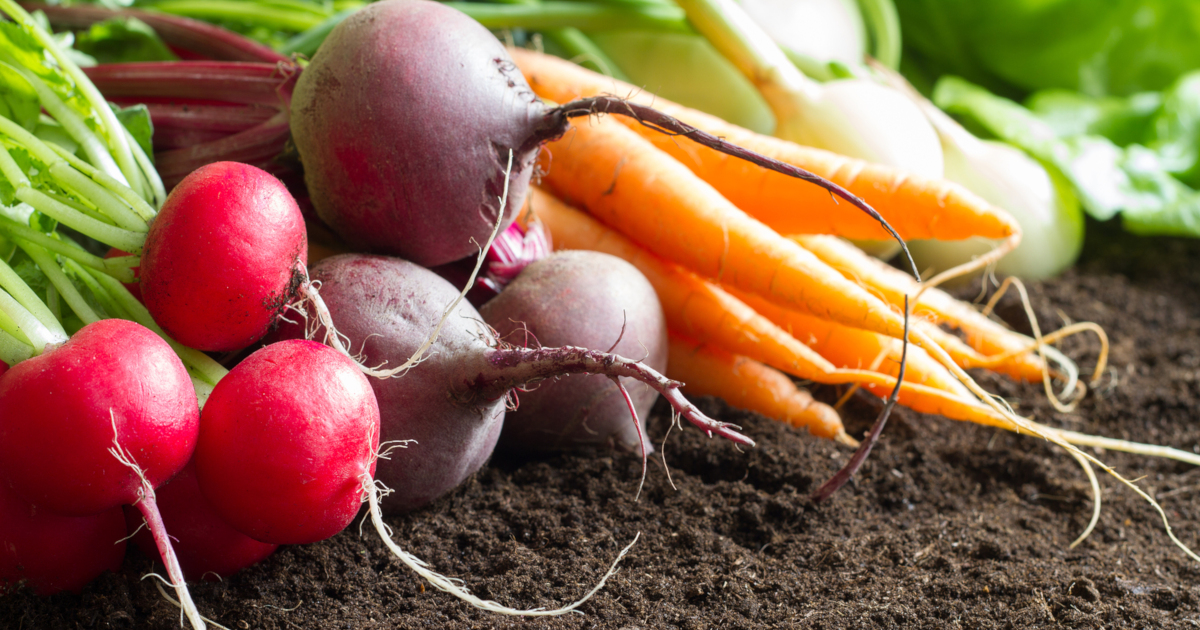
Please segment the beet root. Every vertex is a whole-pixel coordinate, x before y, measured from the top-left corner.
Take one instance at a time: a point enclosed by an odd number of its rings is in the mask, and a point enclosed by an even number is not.
[[[455,9],[422,0],[387,0],[364,7],[335,28],[298,80],[292,102],[292,135],[304,166],[306,184],[318,215],[354,248],[399,256],[430,268],[474,254],[502,215],[505,228],[524,201],[539,144],[534,137],[546,108],[533,93],[499,41],[481,25]],[[499,208],[510,149],[514,153],[507,206]]]
[[[564,251],[528,265],[504,291],[481,307],[479,312],[504,342],[521,347],[578,346],[588,348],[607,348],[621,356],[642,358],[643,364],[664,373],[667,361],[667,337],[663,312],[654,289],[635,267],[611,255],[582,251]],[[499,447],[512,451],[557,450],[615,443],[623,448],[654,450],[631,418],[628,402],[610,377],[594,374],[574,374],[542,382],[518,394],[518,408],[507,413]],[[639,418],[644,418],[659,394],[643,382],[624,382]]]

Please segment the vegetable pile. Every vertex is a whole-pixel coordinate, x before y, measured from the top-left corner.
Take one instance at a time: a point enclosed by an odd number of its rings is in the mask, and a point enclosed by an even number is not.
[[[512,452],[611,447],[651,454],[642,419],[660,394],[680,416],[707,433],[753,447],[737,427],[709,419],[682,395],[711,395],[858,449],[848,465],[812,497],[826,500],[865,462],[894,405],[1042,437],[1069,451],[1097,491],[1091,530],[1101,509],[1094,464],[1128,485],[1164,514],[1152,498],[1080,446],[1097,446],[1200,463],[1193,453],[1060,430],[1020,416],[980,387],[965,369],[978,368],[1037,383],[1065,410],[1086,391],[1074,362],[1047,344],[1095,325],[1076,324],[1050,334],[1019,335],[935,287],[943,280],[1010,259],[1032,220],[1080,227],[1070,209],[1016,220],[1001,207],[1012,172],[971,180],[1009,148],[985,145],[913,92],[887,68],[845,68],[843,77],[820,84],[798,70],[832,65],[774,44],[743,10],[725,0],[638,4],[536,3],[509,7],[395,0],[325,10],[253,13],[277,30],[250,31],[278,51],[194,19],[164,14],[189,3],[155,2],[153,11],[48,6],[38,20],[140,44],[135,57],[80,69],[74,61],[87,37],[68,50],[18,5],[0,0],[0,71],[6,86],[0,117],[0,254],[0,461],[0,585],[44,592],[78,588],[116,562],[113,548],[82,544],[124,529],[160,557],[191,626],[207,625],[185,581],[232,574],[284,546],[321,541],[345,529],[362,510],[393,554],[432,584],[483,609],[505,614],[559,615],[580,607],[616,569],[577,602],[553,610],[519,610],[478,598],[399,547],[383,519],[434,502],[480,469],[498,446]],[[546,54],[504,44],[487,29],[540,20],[550,41],[595,51],[594,63],[608,69],[604,36],[593,42],[567,22],[582,16],[610,28],[638,24],[673,30],[730,67],[766,104],[745,127]],[[843,239],[898,242],[914,274],[908,239],[988,243],[927,282],[888,266]],[[845,431],[835,407],[813,400],[793,379],[862,388],[888,402],[862,443]],[[1006,154],[1020,176],[1043,185],[1026,205],[1075,209],[1058,151]],[[1039,234],[1029,241],[1056,250],[1055,271],[1073,261],[1079,241]],[[898,63],[886,13],[876,15],[876,52],[886,65]],[[39,527],[78,539],[51,551]],[[246,6],[197,18],[251,19]],[[857,108],[876,107],[907,119],[887,123]],[[48,473],[45,461],[71,462]],[[1091,384],[1104,373],[1103,351]]]

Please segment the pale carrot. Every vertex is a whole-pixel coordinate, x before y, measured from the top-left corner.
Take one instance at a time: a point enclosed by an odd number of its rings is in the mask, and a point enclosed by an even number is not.
[[[797,428],[806,428],[813,435],[857,447],[857,442],[846,433],[840,417],[832,407],[813,399],[809,393],[798,388],[788,376],[757,361],[670,333],[667,377],[684,383],[684,391],[690,395],[710,395],[720,397],[732,406],[752,411]]]
[[[625,83],[597,74],[564,60],[527,50],[509,49],[536,94],[553,101],[566,102],[577,98],[611,93],[656,108],[702,130],[720,136],[740,146],[805,169],[841,185],[873,206],[904,239],[930,239],[957,240],[977,236],[1003,240],[1019,235],[1019,228],[1010,216],[960,186],[945,181],[912,176],[901,171],[751,132],[715,117],[665,101]],[[876,221],[839,202],[822,189],[640,125],[635,120],[625,124],[695,172],[737,206],[782,234],[837,234],[848,238],[869,239],[889,238]]]
[[[1021,380],[1040,381],[1045,367],[1036,354],[1028,352],[997,361],[985,355],[1001,355],[1029,348],[1033,340],[1017,333],[990,319],[967,304],[936,288],[929,288],[922,293],[913,308],[914,315],[928,317],[939,323],[944,323],[959,329],[965,334],[968,345],[978,353],[967,353],[963,347],[947,344],[945,338],[939,339],[961,367],[985,367]],[[820,235],[795,235],[791,238],[848,278],[868,288],[897,308],[902,308],[905,294],[912,298],[921,286],[909,275],[867,255],[855,246],[835,237]]]

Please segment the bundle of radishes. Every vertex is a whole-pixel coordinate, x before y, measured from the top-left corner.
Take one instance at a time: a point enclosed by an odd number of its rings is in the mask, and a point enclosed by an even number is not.
[[[154,182],[133,189],[134,175],[101,157],[128,134],[119,127],[93,137],[85,160],[9,118],[0,118],[7,151],[0,151],[0,168],[18,206],[0,216],[0,232],[45,274],[46,299],[0,267],[0,351],[12,366],[0,379],[0,541],[0,584],[26,582],[41,593],[76,588],[119,561],[118,531],[123,504],[134,527],[144,524],[193,627],[205,624],[186,592],[185,579],[227,574],[270,554],[275,545],[316,542],[342,531],[368,501],[373,522],[389,547],[435,585],[496,613],[559,614],[575,608],[518,611],[478,599],[394,545],[380,515],[425,506],[480,468],[495,447],[509,407],[521,399],[527,410],[505,435],[513,448],[547,448],[613,442],[648,452],[640,421],[658,392],[694,425],[746,445],[752,441],[697,411],[660,372],[666,359],[662,315],[653,291],[633,267],[615,259],[557,255],[532,264],[480,315],[451,284],[426,268],[474,255],[510,223],[525,196],[539,145],[567,129],[567,118],[590,110],[549,108],[534,97],[498,42],[486,29],[452,9],[427,0],[386,0],[360,11],[336,29],[295,86],[291,128],[316,210],[359,254],[336,255],[307,270],[306,229],[298,205],[281,182],[257,167],[235,162],[210,163],[187,175],[155,211]],[[40,108],[58,114],[68,135],[84,132],[55,90],[88,90],[87,79],[63,57],[57,62],[71,80],[32,91]],[[59,225],[133,255],[103,259],[83,248]],[[269,342],[227,370],[203,353],[247,350],[271,330]],[[30,38],[42,32],[6,0],[0,6],[13,18]],[[136,271],[143,305],[125,287]],[[71,545],[53,544],[47,528],[71,538]],[[596,99],[587,108],[613,108],[620,101]],[[560,376],[585,373],[588,381],[554,381]],[[621,377],[642,384],[628,390]]]

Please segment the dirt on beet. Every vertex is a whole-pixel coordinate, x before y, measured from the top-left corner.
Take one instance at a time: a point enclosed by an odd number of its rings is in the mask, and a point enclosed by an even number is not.
[[[689,428],[671,431],[664,448],[668,470],[655,456],[642,497],[635,502],[640,459],[631,453],[595,452],[516,460],[497,457],[467,484],[428,508],[390,521],[400,545],[483,596],[516,607],[558,607],[590,590],[625,544],[641,536],[610,582],[574,615],[520,620],[481,612],[428,586],[389,554],[373,532],[355,527],[321,544],[283,548],[266,561],[220,583],[194,583],[191,592],[203,614],[229,628],[305,629],[330,628],[595,628],[612,630],[754,628],[1192,628],[1200,626],[1200,565],[1171,543],[1157,514],[1134,493],[1102,475],[1103,513],[1092,537],[1071,549],[1094,507],[1086,479],[1074,460],[1042,440],[899,410],[860,475],[825,504],[813,505],[807,495],[846,461],[850,450],[726,406],[716,399],[698,401],[713,416],[741,424],[759,445],[744,452]],[[1061,279],[1028,286],[1041,328],[1052,331],[1067,321],[1095,321],[1104,327],[1112,342],[1109,369],[1075,412],[1054,413],[1039,385],[1021,385],[979,373],[982,383],[1029,416],[1053,426],[1200,452],[1200,241],[1132,238],[1107,225],[1090,225],[1084,258]],[[38,598],[25,591],[0,598],[0,628],[179,628],[180,617],[146,575],[156,568],[131,546],[121,573],[106,574],[80,593]],[[1158,497],[1181,540],[1200,549],[1200,472],[1184,464],[1096,450],[1095,454]],[[861,436],[879,410],[877,401],[861,393],[843,411],[850,433]],[[1088,373],[1100,347],[1094,336],[1080,336],[1059,346]],[[1017,299],[1005,298],[997,312],[1017,329],[1029,329]],[[649,429],[660,444],[669,424],[660,403]],[[841,391],[817,386],[816,395],[831,402]],[[960,297],[974,298],[976,287],[959,290]]]

